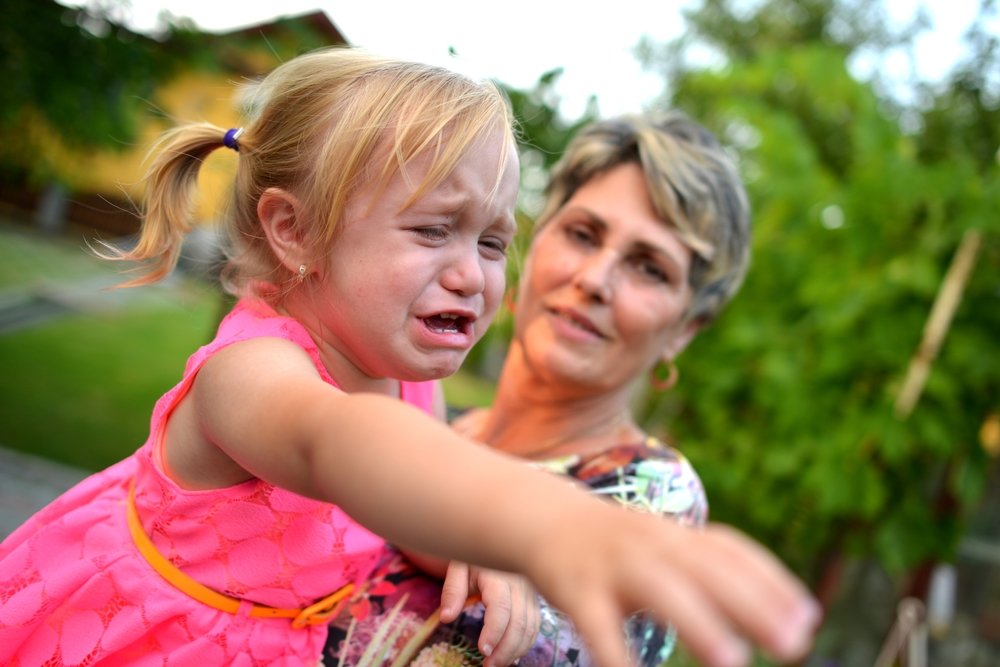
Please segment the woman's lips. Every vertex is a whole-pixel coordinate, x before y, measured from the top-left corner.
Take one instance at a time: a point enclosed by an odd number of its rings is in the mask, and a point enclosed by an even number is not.
[[[609,338],[591,319],[571,308],[553,308],[549,310],[555,321],[568,331],[575,331],[579,333],[586,334],[591,338],[595,337],[601,339],[605,339]]]

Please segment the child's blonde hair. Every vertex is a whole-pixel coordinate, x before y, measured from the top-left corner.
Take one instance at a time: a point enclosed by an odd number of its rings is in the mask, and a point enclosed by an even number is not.
[[[325,255],[332,243],[348,202],[359,187],[373,185],[377,194],[397,172],[406,177],[406,163],[427,150],[433,159],[428,172],[404,207],[445,179],[459,160],[491,132],[500,129],[510,135],[497,168],[498,185],[513,144],[513,119],[508,100],[492,82],[478,82],[441,67],[377,56],[356,48],[337,47],[304,54],[280,66],[243,94],[248,121],[235,144],[239,153],[237,172],[224,222],[229,244],[229,261],[223,276],[226,289],[237,295],[262,284],[281,285],[293,277],[274,255],[258,222],[257,202],[267,188],[281,188],[298,197],[305,214],[295,221],[301,235],[313,244],[316,259]],[[113,258],[146,262],[146,272],[125,286],[153,283],[171,273],[177,262],[184,236],[192,227],[191,211],[199,168],[207,154],[224,145],[225,130],[205,122],[176,128],[165,133],[150,169],[142,234],[135,249],[115,253]]]

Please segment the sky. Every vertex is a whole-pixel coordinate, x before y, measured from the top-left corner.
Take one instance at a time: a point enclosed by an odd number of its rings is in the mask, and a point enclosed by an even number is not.
[[[681,9],[693,0],[613,0],[601,10],[586,10],[580,0],[508,0],[488,6],[467,0],[382,1],[366,0],[247,0],[237,3],[202,0],[130,0],[131,27],[138,30],[153,30],[162,11],[191,19],[202,31],[223,32],[268,21],[279,16],[293,16],[322,9],[350,43],[386,55],[449,66],[477,78],[492,78],[516,88],[530,89],[543,73],[561,66],[564,70],[557,86],[562,114],[568,118],[580,117],[591,94],[597,96],[601,116],[636,111],[664,90],[662,76],[644,71],[633,50],[643,35],[661,44],[677,37],[682,29]],[[887,0],[891,16],[907,19],[922,5],[930,11],[936,28],[922,37],[916,48],[920,77],[931,82],[940,78],[960,54],[961,34],[974,18],[979,0]],[[892,73],[904,77],[911,65],[902,55],[880,65]],[[84,0],[59,0],[65,4],[84,4]]]

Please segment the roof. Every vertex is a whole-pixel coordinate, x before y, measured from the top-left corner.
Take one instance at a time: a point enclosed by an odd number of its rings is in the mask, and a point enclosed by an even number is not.
[[[347,40],[326,13],[320,9],[314,12],[296,15],[281,16],[266,22],[245,27],[221,34],[232,35],[265,35],[279,30],[284,23],[291,22],[304,23],[318,33],[327,37],[331,44],[348,44]]]

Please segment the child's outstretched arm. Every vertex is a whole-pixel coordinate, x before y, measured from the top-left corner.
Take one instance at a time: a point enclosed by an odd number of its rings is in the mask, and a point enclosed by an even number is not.
[[[694,655],[710,666],[744,665],[749,657],[739,637],[758,643],[777,660],[796,660],[808,647],[817,618],[814,605],[802,586],[771,556],[735,532],[716,526],[699,533],[656,517],[611,506],[565,480],[534,469],[455,434],[449,428],[399,400],[378,394],[346,394],[322,382],[305,352],[287,340],[257,339],[232,345],[213,356],[198,375],[188,399],[192,409],[175,412],[181,434],[188,419],[196,433],[192,447],[218,448],[235,464],[219,481],[231,483],[240,475],[255,476],[298,493],[340,505],[350,515],[390,541],[412,549],[502,570],[525,573],[548,600],[568,614],[591,646],[595,658],[602,667],[624,667],[629,662],[621,625],[628,615],[644,608],[673,625]],[[172,441],[168,430],[168,455],[175,443],[179,446],[170,468],[183,471],[186,446],[183,437]]]

